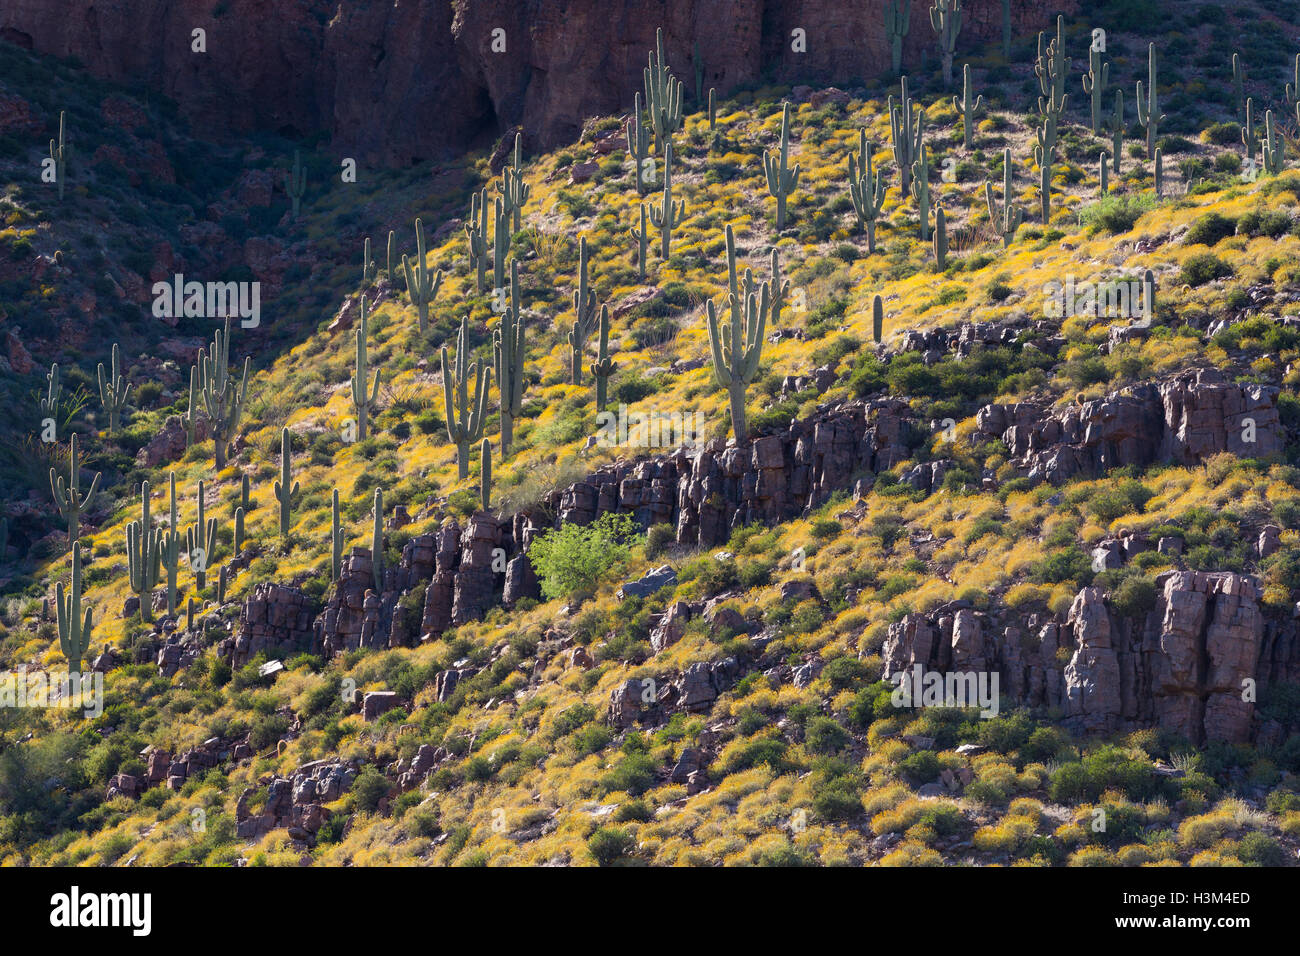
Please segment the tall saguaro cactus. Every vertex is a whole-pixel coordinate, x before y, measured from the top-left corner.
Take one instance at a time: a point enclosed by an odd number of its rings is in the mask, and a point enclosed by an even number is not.
[[[67,521],[70,547],[79,539],[80,517],[88,510],[90,503],[94,498],[101,475],[97,472],[89,489],[84,496],[80,492],[80,460],[77,434],[73,433],[70,438],[70,472],[67,482],[52,467],[49,472],[51,488],[56,505],[62,517]]]
[[[47,393],[45,397],[39,399],[39,407],[43,418],[57,418],[61,397],[63,391],[60,380],[60,371],[58,363],[52,363],[50,370],[47,374]]]
[[[82,616],[82,585],[83,581],[80,543],[73,543],[70,589],[66,593],[62,582],[56,583],[56,617],[61,649],[72,673],[80,673],[89,648],[92,631],[92,609],[87,605]]]
[[[109,415],[109,433],[116,433],[120,425],[121,413],[125,406],[131,387],[120,373],[120,350],[118,344],[114,342],[111,352],[111,374],[106,377],[104,363],[99,363],[97,369],[99,393],[102,405]]]
[[[487,195],[485,187],[471,197],[471,208],[468,222],[463,226],[466,237],[470,266],[476,270],[476,289],[480,294],[485,290],[488,230]]]
[[[1147,150],[1148,158],[1154,157],[1155,144],[1158,137],[1158,126],[1165,118],[1164,114],[1159,113],[1157,86],[1157,60],[1155,44],[1151,42],[1148,47],[1148,80],[1145,92],[1141,79],[1136,84],[1138,121],[1147,131]]]
[[[57,187],[58,199],[62,201],[65,193],[66,173],[66,164],[71,149],[65,140],[66,122],[66,112],[61,110],[59,116],[59,127],[57,140],[51,138],[49,148],[50,158],[54,167]]]
[[[784,228],[787,197],[797,186],[801,167],[797,164],[791,169],[788,164],[790,105],[787,101],[783,106],[779,153],[775,154],[767,153],[763,154],[763,166],[766,176],[769,194],[776,199],[777,208],[776,217],[776,230],[779,234]]]
[[[634,96],[634,109],[626,124],[627,149],[634,162],[634,182],[638,195],[645,195],[645,186],[643,178],[644,161],[649,157],[651,131],[641,121],[641,95],[638,91]]]
[[[1005,247],[1010,245],[1023,219],[1023,210],[1014,204],[1012,164],[1011,159],[1011,148],[1005,147],[1003,153],[1003,201],[1000,205],[996,202],[990,182],[986,178],[985,185],[985,195],[989,216],[1002,239]]]
[[[1089,48],[1089,71],[1082,76],[1083,91],[1090,95],[1091,132],[1095,135],[1100,135],[1102,128],[1103,108],[1105,91],[1108,83],[1109,64],[1104,61],[1104,55],[1101,50]]]
[[[493,225],[493,294],[498,297],[504,294],[506,263],[511,237],[509,229],[509,220],[503,201],[499,198],[494,200]]]
[[[885,31],[890,43],[891,57],[891,73],[899,74],[901,67],[903,42],[910,29],[911,0],[888,0],[885,9]]]
[[[908,79],[905,75],[900,82],[901,91],[899,104],[895,105],[894,96],[890,94],[887,101],[891,130],[892,153],[899,170],[900,196],[906,196],[910,191],[912,166],[920,154],[924,138],[925,112],[923,107],[917,106],[914,113],[914,103],[908,88]]]
[[[929,217],[930,213],[930,194],[928,149],[922,144],[917,161],[913,164],[911,189],[918,206],[920,224],[921,240],[927,243],[930,239]]]
[[[291,517],[292,504],[299,494],[299,483],[295,481],[290,485],[292,479],[291,462],[291,454],[292,446],[290,433],[288,427],[283,427],[281,433],[281,479],[275,482],[273,488],[274,496],[280,504],[279,527],[282,540],[288,539]]]
[[[431,278],[427,265],[425,236],[421,218],[416,218],[415,223],[417,250],[414,267],[406,255],[402,255],[402,266],[410,300],[417,309],[419,330],[421,334],[427,332],[428,320],[428,307],[436,297],[444,274],[439,269]]]
[[[229,375],[230,320],[227,316],[223,331],[215,330],[211,351],[200,350],[198,360],[198,380],[214,444],[215,467],[219,471],[225,467],[227,448],[235,433],[243,413],[247,388],[251,375],[251,359],[245,356],[242,378],[237,384]]]
[[[521,211],[530,194],[530,188],[525,181],[522,167],[521,134],[516,132],[512,162],[503,167],[502,180],[499,187],[506,214],[511,217],[513,231],[518,232],[521,227]]]
[[[216,549],[217,518],[206,518],[205,481],[200,479],[197,486],[196,503],[196,522],[187,530],[186,539],[187,559],[194,576],[196,588],[201,591],[206,587],[206,572],[212,561]]]
[[[963,92],[961,97],[954,96],[952,100],[954,107],[963,118],[963,146],[969,150],[972,146],[972,140],[974,125],[974,115],[982,107],[982,95],[973,95],[970,65],[964,63],[962,72],[963,80]]]
[[[190,380],[188,402],[185,416],[182,419],[186,435],[186,449],[191,448],[195,444],[197,427],[199,419],[199,414],[197,403],[199,395],[197,382],[198,372],[196,367],[190,366]]]
[[[291,169],[285,172],[284,179],[285,190],[291,201],[292,219],[297,220],[300,212],[300,205],[306,189],[306,170],[302,164],[299,151],[295,149],[293,165]]]
[[[383,522],[383,498],[382,489],[376,488],[374,492],[372,512],[373,516],[372,543],[371,553],[374,584],[374,590],[377,595],[382,593],[384,581]]]
[[[486,513],[490,511],[492,477],[492,466],[491,445],[489,439],[483,439],[480,448],[480,502],[482,511]]]
[[[886,185],[880,172],[874,169],[873,162],[874,144],[867,142],[865,130],[859,130],[859,146],[857,158],[851,152],[848,158],[849,192],[860,230],[865,227],[869,252],[874,254],[876,224],[883,210]]]
[[[340,516],[340,503],[338,491],[336,487],[332,492],[332,523],[330,535],[331,547],[331,581],[337,582],[340,576],[342,556],[345,536],[341,527]]]
[[[607,398],[607,385],[609,379],[617,369],[617,363],[608,358],[608,344],[610,321],[608,306],[602,305],[599,318],[598,357],[590,366],[590,370],[596,382],[596,407],[598,412],[604,410]]]
[[[929,12],[932,27],[937,34],[942,58],[945,88],[952,88],[952,64],[956,41],[962,25],[962,0],[934,0]]]
[[[571,384],[581,385],[582,365],[585,342],[595,329],[598,316],[596,294],[588,285],[588,256],[585,236],[580,238],[578,288],[573,295],[574,320],[566,337],[570,349],[571,371]],[[654,213],[652,209],[651,214],[653,219]]]
[[[152,622],[152,603],[153,591],[158,582],[162,545],[162,530],[153,526],[150,514],[150,503],[151,495],[149,482],[145,480],[141,484],[142,520],[131,522],[126,528],[126,547],[128,559],[128,573],[130,589],[138,596],[142,622]]]
[[[463,480],[469,475],[468,459],[470,445],[482,438],[487,416],[487,389],[489,372],[479,360],[470,361],[466,318],[462,322],[458,337],[454,370],[449,362],[446,346],[441,349],[441,367],[447,432],[450,440],[457,448],[458,477]],[[475,377],[474,395],[471,401],[468,381],[471,375]]]
[[[640,282],[645,282],[646,276],[646,261],[648,254],[649,230],[647,223],[647,207],[646,203],[640,203],[640,228],[634,227],[629,228],[629,235],[637,241],[638,247],[637,259],[638,269],[638,278]]]
[[[1065,91],[1066,78],[1072,59],[1065,56],[1062,32],[1064,18],[1058,15],[1055,38],[1044,47],[1044,33],[1038,33],[1038,50],[1034,71],[1038,79],[1041,95],[1038,100],[1040,114],[1053,117],[1059,122],[1068,102],[1068,96]]]
[[[368,328],[368,317],[365,299],[363,295],[360,300],[360,318],[354,333],[354,373],[351,379],[351,395],[357,419],[357,436],[360,441],[366,440],[371,407],[376,404],[383,370],[376,368],[371,379],[367,348]]]
[[[646,106],[654,133],[656,151],[662,154],[673,133],[681,127],[683,120],[683,84],[672,75],[665,61],[662,27],[656,30],[656,50],[648,55],[648,64],[643,72]]]
[[[1274,122],[1272,109],[1265,112],[1265,139],[1263,145],[1262,158],[1265,171],[1273,176],[1282,172],[1285,164],[1285,141],[1278,132]]]
[[[175,475],[173,471],[169,474],[170,490],[170,506],[168,527],[160,536],[160,563],[166,573],[167,613],[168,617],[174,617],[176,613],[178,592],[177,583],[181,543],[183,539],[179,527]]]
[[[737,443],[744,442],[747,432],[745,406],[746,387],[753,381],[758,371],[764,340],[763,334],[770,305],[770,283],[761,283],[755,292],[751,270],[746,270],[744,292],[737,283],[735,245],[732,227],[728,224],[726,236],[730,291],[728,297],[730,320],[726,327],[721,326],[712,299],[707,303],[707,319],[712,362],[716,381],[728,391],[733,430]]]
[[[507,459],[513,439],[513,422],[522,412],[522,399],[525,382],[524,369],[526,346],[525,327],[522,312],[517,260],[511,260],[510,303],[492,337],[493,364],[500,400],[501,456]]]
[[[670,241],[673,227],[678,224],[685,215],[686,205],[685,199],[674,202],[672,191],[672,159],[673,153],[671,141],[664,148],[664,183],[662,197],[659,205],[649,204],[649,215],[652,223],[660,232],[660,257],[665,261],[669,256]]]

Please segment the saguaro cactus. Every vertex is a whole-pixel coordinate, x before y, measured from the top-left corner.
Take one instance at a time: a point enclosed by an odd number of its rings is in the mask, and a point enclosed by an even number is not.
[[[61,396],[63,390],[60,381],[60,372],[58,363],[53,363],[47,376],[47,393],[45,397],[39,399],[39,407],[43,418],[57,418]]]
[[[111,352],[111,374],[106,377],[104,363],[98,363],[97,370],[99,391],[101,402],[109,417],[109,433],[114,433],[119,429],[121,413],[125,406],[131,387],[120,373],[120,352],[118,344],[114,342]]]
[[[971,73],[969,64],[964,64],[962,72],[963,78],[963,92],[961,97],[954,96],[952,101],[955,108],[962,117],[963,123],[963,146],[969,150],[972,146],[972,140],[974,125],[974,115],[982,106],[982,95],[972,96]]]
[[[517,232],[521,229],[521,211],[530,194],[530,188],[525,181],[522,167],[521,134],[517,133],[515,138],[512,162],[503,167],[502,180],[499,187],[506,214],[511,217],[512,231]]]
[[[225,468],[227,447],[234,435],[243,412],[247,388],[251,375],[251,360],[246,356],[241,379],[237,385],[229,375],[230,320],[227,316],[223,332],[216,329],[210,352],[200,350],[198,360],[199,384],[214,443],[215,468],[219,471]]]
[[[648,65],[643,72],[647,109],[654,134],[656,151],[662,153],[672,134],[681,127],[683,121],[682,104],[682,83],[671,74],[665,61],[662,28],[656,30],[656,50],[648,55]]]
[[[340,516],[340,503],[338,491],[336,487],[332,492],[332,523],[330,535],[331,547],[331,581],[337,582],[340,576],[342,556],[344,544],[344,533],[341,527]]]
[[[685,199],[675,202],[672,197],[672,145],[669,141],[664,147],[664,181],[662,197],[658,205],[650,204],[649,215],[652,223],[660,232],[660,255],[663,260],[668,259],[672,229],[683,219],[686,208]]]
[[[928,150],[922,144],[917,161],[912,166],[912,193],[918,205],[918,210],[920,221],[921,241],[929,241],[930,237],[929,215],[930,211],[930,195]]]
[[[1245,121],[1241,129],[1241,139],[1245,149],[1247,164],[1254,163],[1259,143],[1259,136],[1256,125],[1253,103],[1253,98],[1247,98],[1244,110]]]
[[[1244,83],[1245,77],[1244,65],[1239,54],[1234,52],[1231,58],[1232,83],[1238,112],[1243,109],[1245,101]]]
[[[779,325],[782,310],[784,306],[785,297],[789,291],[790,285],[789,281],[781,278],[778,253],[775,247],[771,250],[770,265],[771,272],[769,282],[770,302],[770,324],[774,327]]]
[[[1163,198],[1163,161],[1162,148],[1157,146],[1153,162],[1154,189],[1157,199]]]
[[[714,131],[716,127],[716,104],[715,100],[716,94],[716,89],[711,87],[708,92],[707,113],[710,133]]]
[[[627,149],[634,162],[634,181],[638,195],[645,195],[645,185],[643,179],[644,162],[649,156],[651,131],[641,121],[641,95],[638,91],[634,96],[634,109],[626,124]]]
[[[189,395],[186,413],[183,419],[186,436],[186,445],[187,449],[195,444],[197,426],[199,419],[199,412],[197,407],[198,395],[197,379],[198,372],[196,367],[191,366],[190,375]]]
[[[439,269],[431,278],[427,266],[425,236],[421,219],[417,217],[415,225],[417,252],[413,268],[410,260],[403,254],[402,265],[410,300],[417,309],[419,330],[422,335],[427,331],[429,305],[436,298],[444,274]]]
[[[140,521],[131,522],[126,529],[126,547],[128,559],[128,576],[131,589],[139,598],[141,618],[143,622],[152,622],[152,595],[158,581],[162,546],[162,531],[152,525],[150,514],[150,483],[146,479],[141,485],[142,517]]]
[[[985,185],[985,195],[989,215],[1005,246],[1009,246],[1023,219],[1023,210],[1014,205],[1013,181],[1011,151],[1008,146],[1003,152],[1003,201],[1000,205],[996,202],[990,182],[986,178]]]
[[[306,170],[302,164],[299,151],[295,149],[292,169],[285,172],[284,180],[285,190],[291,201],[291,217],[295,220],[299,218],[301,200],[305,193],[306,185]]]
[[[610,323],[608,305],[602,305],[599,318],[598,356],[589,368],[596,382],[596,407],[598,412],[604,410],[606,404],[608,380],[617,369],[617,363],[608,358],[608,342]]]
[[[899,74],[901,67],[903,41],[910,29],[910,16],[911,0],[888,0],[885,9],[885,31],[890,43],[891,55],[891,70],[893,74]]]
[[[67,483],[52,467],[49,472],[51,487],[56,506],[68,525],[69,545],[75,543],[79,537],[80,518],[88,510],[90,503],[94,498],[101,475],[97,472],[86,495],[81,496],[79,483],[80,465],[77,433],[73,433],[70,438],[70,471]]]
[[[1158,137],[1158,126],[1165,118],[1164,114],[1159,113],[1157,87],[1157,61],[1155,43],[1148,44],[1148,81],[1145,93],[1142,80],[1138,80],[1136,84],[1138,119],[1140,124],[1147,130],[1147,154],[1149,158],[1154,156],[1155,143]]]
[[[791,170],[788,164],[790,105],[787,101],[783,106],[779,153],[764,153],[763,158],[763,166],[766,176],[769,194],[776,199],[777,208],[776,217],[776,230],[779,234],[784,228],[787,197],[796,188],[801,168],[797,163]]]
[[[1125,130],[1124,111],[1124,97],[1121,89],[1115,89],[1114,108],[1107,121],[1107,131],[1111,139],[1112,170],[1116,176],[1120,175],[1123,138]]]
[[[891,93],[886,103],[891,125],[892,153],[900,173],[900,195],[904,196],[910,192],[912,166],[921,151],[924,135],[925,115],[924,108],[918,106],[913,113],[914,104],[908,89],[908,79],[905,75],[901,80],[900,102],[897,106]]]
[[[487,388],[489,373],[478,360],[470,361],[466,318],[462,322],[458,337],[454,371],[448,360],[448,354],[445,345],[441,351],[441,367],[448,438],[457,448],[458,477],[463,480],[469,474],[468,459],[470,445],[482,439],[487,413]],[[471,401],[468,385],[470,375],[475,377],[474,397]]]
[[[1104,61],[1104,54],[1100,50],[1089,48],[1089,71],[1082,76],[1083,91],[1090,95],[1091,121],[1091,129],[1094,135],[1101,135],[1104,97],[1108,81],[1109,64]]]
[[[386,273],[390,282],[395,286],[398,278],[398,274],[396,270],[396,265],[400,260],[397,259],[395,231],[390,229],[388,233],[386,253]]]
[[[63,200],[65,191],[66,173],[66,162],[70,154],[70,146],[66,145],[65,130],[66,112],[61,110],[59,116],[59,128],[57,140],[51,139],[49,148],[51,160],[54,166],[57,188],[58,200]]]
[[[357,438],[363,442],[367,437],[370,412],[372,406],[376,404],[382,375],[382,369],[376,368],[371,379],[367,348],[368,326],[368,319],[365,297],[360,298],[360,318],[354,333],[354,373],[351,379],[351,393],[357,420]]]
[[[1001,0],[1001,22],[1002,52],[1003,58],[1009,60],[1011,53],[1012,31],[1010,0]]]
[[[746,386],[752,382],[758,371],[764,340],[763,334],[770,305],[769,283],[761,283],[755,293],[751,271],[746,271],[743,293],[737,281],[734,236],[732,227],[727,225],[726,236],[730,292],[728,296],[730,319],[728,328],[721,327],[712,300],[707,303],[707,319],[713,370],[718,384],[727,389],[734,435],[738,443],[743,442],[747,433],[745,407]]]
[[[166,584],[167,596],[167,617],[174,617],[176,613],[178,592],[177,583],[182,535],[179,528],[175,478],[175,473],[171,471],[169,475],[170,489],[170,500],[169,521],[166,531],[162,532],[160,540],[160,563],[167,576]]]
[[[292,503],[299,494],[299,483],[295,481],[289,486],[292,479],[291,468],[291,436],[287,427],[283,427],[281,433],[281,479],[274,483],[273,489],[275,497],[280,504],[279,526],[282,540],[288,537],[291,520]]]
[[[581,385],[582,364],[585,342],[594,330],[598,318],[596,294],[588,285],[588,258],[586,240],[585,236],[580,238],[579,248],[580,256],[578,280],[578,288],[573,295],[573,305],[575,318],[566,337],[570,349],[571,369],[571,384]],[[653,219],[654,213],[652,209],[651,214]]]
[[[363,249],[363,268],[361,284],[363,287],[370,284],[376,279],[378,272],[378,267],[371,253],[371,244],[370,237],[366,236],[364,240]]]
[[[493,363],[500,399],[501,459],[507,458],[513,439],[513,422],[522,412],[522,398],[525,382],[524,369],[526,346],[524,319],[522,313],[517,261],[511,260],[510,304],[492,335]]]
[[[952,64],[956,41],[962,25],[962,0],[935,0],[929,11],[931,26],[937,34],[942,58],[945,88],[952,87]]]
[[[873,162],[874,144],[867,142],[865,130],[859,130],[859,146],[857,159],[851,152],[848,158],[849,192],[860,230],[865,227],[869,252],[874,253],[876,223],[883,209],[886,185],[880,172],[874,169]]]
[[[946,220],[944,211],[942,206],[936,205],[934,212],[935,224],[932,245],[938,268],[944,270],[946,263],[946,257],[949,247],[946,230]]]
[[[1266,137],[1263,147],[1263,165],[1266,172],[1273,175],[1281,173],[1285,164],[1285,143],[1275,127],[1272,110],[1267,110],[1265,116]]]
[[[1300,106],[1300,54],[1296,54],[1294,60],[1292,68],[1293,76],[1293,82],[1285,85],[1285,96],[1289,110],[1296,111]]]
[[[382,593],[384,581],[383,524],[383,496],[381,488],[375,488],[372,511],[373,519],[371,558],[374,583],[373,589],[377,595]]]
[[[235,517],[234,541],[233,543],[235,556],[242,555],[245,535],[245,520],[246,510],[243,506],[236,508]]]
[[[56,584],[56,617],[61,648],[71,673],[80,673],[89,648],[92,631],[92,609],[87,606],[82,615],[82,585],[83,581],[80,545],[74,542],[72,552],[71,585],[66,594],[62,581]]]
[[[508,255],[510,242],[509,221],[502,200],[499,198],[494,200],[493,227],[493,293],[498,297],[504,294],[506,267],[506,259]]]
[[[1041,94],[1038,100],[1039,113],[1059,121],[1067,105],[1068,97],[1065,91],[1066,78],[1072,59],[1064,55],[1064,43],[1062,35],[1063,17],[1058,14],[1055,38],[1044,47],[1044,33],[1038,33],[1038,49],[1035,68]]]
[[[482,511],[486,512],[490,510],[492,475],[491,445],[489,440],[483,438],[480,449],[480,460],[481,464],[480,475],[480,500]]]
[[[201,591],[205,588],[207,567],[211,564],[216,548],[217,518],[206,518],[205,491],[205,483],[201,478],[197,485],[196,504],[196,521],[187,531],[186,540],[187,558],[195,579],[195,587]]]
[[[630,236],[638,242],[637,260],[639,281],[645,282],[646,276],[646,261],[648,253],[648,244],[649,232],[647,224],[647,207],[645,203],[640,203],[640,229],[634,226],[629,229]]]
[[[873,341],[879,345],[883,339],[883,322],[884,318],[883,305],[883,299],[879,294],[873,295],[872,310]]]
[[[476,289],[481,294],[485,288],[486,274],[488,218],[486,188],[472,195],[469,221],[463,226],[467,241],[468,256],[471,267],[476,270]]]

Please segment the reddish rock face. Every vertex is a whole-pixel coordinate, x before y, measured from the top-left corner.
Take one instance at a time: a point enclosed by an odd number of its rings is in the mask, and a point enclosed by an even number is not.
[[[288,4],[262,0],[231,0],[215,18],[211,0],[80,0],[58,5],[41,0],[9,0],[0,9],[0,37],[41,53],[77,58],[99,77],[144,83],[177,100],[199,129],[213,138],[264,128],[299,137],[324,128],[342,154],[396,166],[490,141],[511,125],[522,125],[528,148],[548,147],[577,138],[586,117],[630,107],[658,27],[664,27],[668,63],[694,98],[693,49],[701,50],[703,85],[723,92],[767,74],[788,82],[847,85],[889,67],[882,0],[847,5],[839,0],[690,0],[665,6],[638,0],[584,1],[560,4],[531,0],[482,0],[454,5],[436,0],[402,0],[381,4],[340,4],[319,0]],[[969,4],[958,47],[967,49],[1001,35],[999,4]],[[1044,28],[1056,12],[1072,13],[1078,3],[1012,0],[1013,31],[1019,36]],[[925,3],[914,3],[904,54],[904,69],[937,52]],[[198,27],[206,31],[206,53],[191,52],[191,33]],[[793,52],[791,30],[805,30],[807,53]],[[493,51],[493,30],[505,30],[505,52]]]

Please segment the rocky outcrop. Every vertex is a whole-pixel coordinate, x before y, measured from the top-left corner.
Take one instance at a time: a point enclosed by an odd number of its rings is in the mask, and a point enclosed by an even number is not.
[[[536,0],[485,0],[456,4],[427,0],[342,5],[316,0],[287,5],[245,0],[213,5],[207,0],[115,0],[53,4],[38,0],[11,0],[0,7],[0,38],[42,53],[76,58],[100,78],[144,84],[178,101],[196,127],[241,133],[266,129],[301,140],[324,130],[340,154],[397,165],[450,153],[521,124],[530,149],[574,140],[588,116],[628,109],[659,26],[665,29],[667,59],[693,96],[692,50],[701,50],[704,87],[723,91],[765,80],[844,85],[890,59],[881,0],[849,5],[829,0],[725,0],[721,3],[679,2],[666,7],[637,0],[557,4]],[[1000,8],[993,4],[974,4],[965,9],[959,51],[1001,36]],[[1012,0],[1013,30],[1020,36],[1042,28],[1056,11],[1070,13],[1077,3]],[[904,64],[917,64],[924,50],[934,55],[926,4],[914,2]],[[790,39],[794,29],[804,30],[807,52],[796,52]],[[193,30],[205,30],[206,52],[192,52]]]
[[[1219,370],[1206,367],[1111,394],[1102,398],[1054,410],[1034,402],[987,405],[976,414],[976,440],[1002,439],[1010,451],[1012,463],[1027,477],[1061,483],[1079,474],[1094,475],[1129,464],[1143,467],[1158,462],[1198,466],[1215,454],[1226,451],[1241,457],[1261,458],[1282,452],[1285,434],[1279,419],[1276,387],[1225,382]]]
[[[331,814],[324,804],[336,801],[349,790],[358,773],[358,767],[351,762],[318,760],[302,765],[289,776],[273,778],[267,786],[265,799],[257,813],[250,809],[257,791],[253,788],[244,790],[236,802],[236,834],[239,839],[255,840],[277,828],[286,827],[290,837],[302,843],[313,846],[316,834]]]
[[[223,642],[221,652],[235,669],[245,666],[260,652],[283,656],[296,652],[304,652],[311,647],[314,630],[315,604],[300,588],[270,582],[256,584],[241,610],[239,628],[233,639]]]

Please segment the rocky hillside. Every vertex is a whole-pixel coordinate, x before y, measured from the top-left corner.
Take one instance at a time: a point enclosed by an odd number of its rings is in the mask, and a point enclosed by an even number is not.
[[[40,442],[40,398],[50,362],[75,385],[142,319],[138,297],[79,341],[31,334],[50,298],[33,269],[75,288],[120,261],[90,224],[127,218],[128,191],[78,147],[63,200],[11,171],[38,168],[52,116],[45,92],[7,86],[6,287],[25,328],[11,386],[32,413],[12,425],[86,502],[40,494],[5,502],[11,546],[0,545],[0,669],[55,677],[80,661],[103,680],[103,711],[0,706],[0,860],[28,864],[1292,865],[1300,848],[1300,271],[1300,176],[1291,36],[1300,5],[1272,1],[1232,9],[1188,3],[1152,29],[1150,4],[1120,1],[1040,37],[1016,28],[1006,53],[983,4],[955,50],[952,89],[918,3],[900,78],[744,75],[664,129],[622,109],[636,75],[603,92],[618,102],[560,108],[529,135],[566,141],[546,152],[510,138],[455,165],[338,179],[333,151],[302,149],[307,188],[298,196],[285,139],[213,159],[209,204],[165,190],[198,255],[239,234],[249,271],[273,290],[259,329],[193,316],[177,333],[142,328],[120,369],[132,389],[116,417],[98,399],[59,409],[54,442]],[[80,137],[135,107],[168,151],[197,143],[170,112],[84,80],[95,91],[67,116]],[[1097,16],[1108,31],[1097,119],[1082,82]],[[6,61],[74,87],[82,74],[9,45]],[[54,607],[71,594],[92,608],[88,646],[76,646],[78,608]],[[668,44],[664,59],[691,86],[690,51]],[[234,261],[195,268],[195,275],[244,278]],[[930,676],[976,697],[927,697]],[[630,65],[656,42],[632,30]],[[758,39],[789,32],[765,13]],[[487,7],[456,7],[455,31]]]

